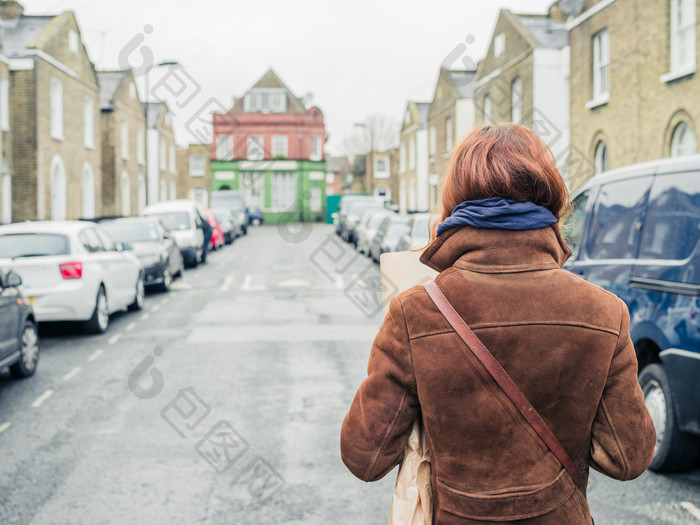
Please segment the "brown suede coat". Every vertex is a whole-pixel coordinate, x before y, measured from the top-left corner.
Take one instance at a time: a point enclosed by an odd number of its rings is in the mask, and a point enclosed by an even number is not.
[[[637,361],[629,333],[629,315],[625,304],[613,295],[560,268],[571,253],[556,226],[527,231],[488,230],[462,227],[446,231],[426,249],[421,261],[441,272],[436,281],[449,301],[514,380],[575,461],[587,480],[589,466],[615,479],[626,480],[639,476],[651,463],[656,434],[637,381]],[[436,525],[498,522],[563,525],[592,523],[586,500],[565,470],[437,309],[423,287],[414,287],[394,298],[370,353],[367,378],[362,383],[341,428],[341,459],[353,474],[366,482],[382,478],[401,461],[413,420],[422,416],[432,455],[432,478]]]

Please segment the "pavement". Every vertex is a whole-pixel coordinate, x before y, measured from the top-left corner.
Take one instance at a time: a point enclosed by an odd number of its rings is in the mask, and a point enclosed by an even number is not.
[[[114,315],[104,335],[86,335],[75,325],[42,325],[41,330],[41,358],[36,376],[20,382],[0,374],[0,524],[360,524],[385,524],[396,472],[371,485],[357,480],[346,470],[339,457],[339,426],[364,375],[371,342],[382,320],[377,267],[336,238],[328,225],[292,225],[251,228],[248,235],[209,256],[207,264],[186,272],[169,293],[148,294],[144,311]],[[648,474],[625,484],[593,474],[588,499],[597,524],[700,524],[700,470],[681,475]]]

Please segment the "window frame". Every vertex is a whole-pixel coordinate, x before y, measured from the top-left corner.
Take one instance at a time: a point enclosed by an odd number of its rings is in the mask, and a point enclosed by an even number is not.
[[[62,141],[64,138],[64,109],[63,82],[59,79],[53,76],[50,79],[49,87],[50,93],[49,101],[50,109],[50,135],[53,139]]]
[[[522,124],[522,117],[523,113],[522,109],[523,105],[522,80],[520,76],[516,76],[511,82],[511,122],[518,124]]]
[[[696,68],[696,40],[695,36],[696,16],[696,4],[695,0],[671,0],[671,4],[670,51],[670,70],[671,74],[693,70]],[[681,54],[684,52],[688,55],[685,61],[681,61]],[[686,16],[687,20],[679,20],[679,18]]]
[[[95,109],[94,99],[89,96],[84,96],[83,103],[83,141],[84,147],[91,149],[95,148]]]
[[[680,121],[674,128],[671,139],[670,156],[675,157],[690,155],[697,153],[697,139],[693,128],[685,121]],[[691,152],[691,149],[685,150],[691,143],[693,147]],[[685,141],[688,136],[687,142],[681,142],[681,140]]]
[[[189,159],[190,163],[190,177],[204,177],[206,173],[206,161],[204,155],[190,155]],[[201,161],[201,169],[198,167]]]
[[[233,135],[229,134],[220,134],[216,136],[216,160],[234,160],[234,155],[233,151],[234,145]]]
[[[0,79],[0,130],[7,132],[10,131],[10,116],[9,111],[10,105],[9,100],[10,82],[9,78],[4,77]]]
[[[273,158],[281,157],[288,158],[289,154],[288,145],[289,141],[287,135],[278,134],[280,135],[272,135],[271,140],[271,153]]]
[[[596,174],[605,172],[610,170],[609,148],[604,140],[600,139],[596,144],[594,152],[594,165],[596,172]],[[600,149],[602,144],[603,150]]]
[[[323,158],[321,137],[317,136],[311,136],[311,148],[309,158],[311,160],[319,161]]]
[[[607,28],[603,28],[594,34],[592,38],[593,44],[593,58],[592,62],[593,72],[593,101],[601,101],[610,97],[610,35]],[[605,85],[603,90],[602,82],[604,78]]]

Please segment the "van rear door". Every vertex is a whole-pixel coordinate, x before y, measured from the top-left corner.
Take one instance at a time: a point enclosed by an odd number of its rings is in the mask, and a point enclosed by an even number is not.
[[[602,184],[590,209],[590,221],[586,226],[586,231],[580,246],[577,247],[578,255],[571,268],[575,273],[615,294],[630,305],[633,299],[630,293],[629,281],[639,245],[641,228],[645,214],[653,174],[648,174]]]

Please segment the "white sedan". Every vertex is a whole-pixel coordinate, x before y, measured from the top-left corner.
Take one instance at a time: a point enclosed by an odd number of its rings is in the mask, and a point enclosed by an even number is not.
[[[125,246],[115,243],[107,233],[94,223],[78,221],[42,221],[19,223],[0,227],[0,267],[5,271],[13,270],[21,276],[25,293],[33,306],[37,321],[82,321],[87,331],[101,333],[108,328],[110,313],[125,309],[136,310],[143,308],[145,294],[143,267],[138,258]]]

